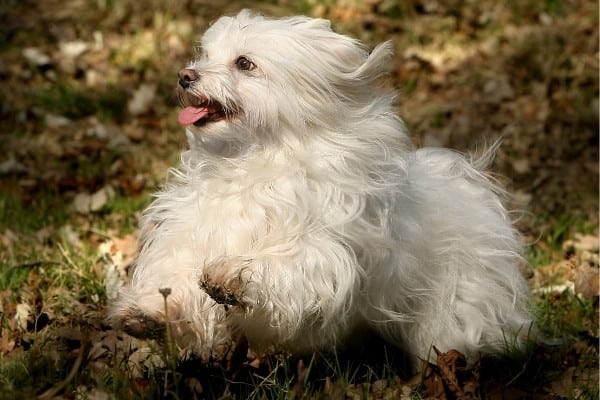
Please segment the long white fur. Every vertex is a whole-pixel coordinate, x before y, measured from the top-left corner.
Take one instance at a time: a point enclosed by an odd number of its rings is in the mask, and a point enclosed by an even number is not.
[[[355,333],[368,328],[417,357],[428,359],[433,345],[442,351],[453,349],[463,352],[471,362],[481,355],[503,353],[508,341],[520,347],[531,324],[528,287],[517,268],[522,248],[499,197],[501,191],[484,175],[485,162],[475,163],[450,150],[430,148],[414,150],[394,106],[394,94],[376,84],[393,52],[388,41],[369,52],[358,41],[332,32],[328,21],[301,17],[270,19],[243,10],[237,16],[219,18],[203,36],[200,57],[189,65],[202,77],[190,89],[197,95],[216,100],[233,113],[230,119],[186,129],[190,147],[183,155],[180,166],[146,212],[142,227],[144,244],[131,281],[112,306],[109,316],[116,326],[124,325],[133,312],[164,322],[163,300],[157,289],[170,286],[169,315],[178,347],[207,358],[220,346],[227,346],[233,332],[242,333],[256,350],[304,352],[332,349],[351,340]],[[242,281],[241,306],[226,307],[217,303],[198,286],[203,276]],[[238,71],[234,62],[242,54],[258,66],[252,71]]]

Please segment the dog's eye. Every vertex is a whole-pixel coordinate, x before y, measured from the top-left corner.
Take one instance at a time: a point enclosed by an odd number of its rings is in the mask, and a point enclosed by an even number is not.
[[[237,68],[243,71],[250,71],[256,68],[256,65],[251,61],[247,58],[243,56],[241,56],[236,60],[236,64]]]

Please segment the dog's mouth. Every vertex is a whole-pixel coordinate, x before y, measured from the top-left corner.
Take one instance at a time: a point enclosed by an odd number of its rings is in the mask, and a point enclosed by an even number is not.
[[[183,108],[178,117],[178,122],[183,126],[188,126],[192,125],[197,126],[201,126],[211,122],[219,121],[227,118],[228,113],[224,107],[218,102],[210,100],[204,100],[196,97],[193,102],[182,102]]]

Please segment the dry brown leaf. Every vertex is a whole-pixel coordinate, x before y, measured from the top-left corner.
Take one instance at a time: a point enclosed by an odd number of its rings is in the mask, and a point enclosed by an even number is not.
[[[331,378],[328,375],[325,379],[324,392],[327,396],[329,399],[336,400],[344,400],[345,398],[344,389],[332,382]]]
[[[76,211],[82,214],[87,214],[91,212],[99,211],[109,201],[115,196],[115,190],[109,185],[108,185],[91,194],[87,192],[81,192],[76,195],[73,201],[73,206]]]
[[[457,373],[462,372],[466,369],[466,359],[462,354],[455,350],[451,350],[446,353],[441,353],[437,348],[433,347],[433,348],[437,355],[437,362],[441,378],[445,388],[448,393],[450,398],[462,399],[466,399],[465,393],[462,389]]]
[[[437,356],[437,365],[429,364],[423,380],[426,395],[433,398],[466,400],[479,399],[479,369],[480,365],[479,361],[470,369],[468,369],[465,356],[456,350],[450,350],[445,353],[440,352],[436,347],[432,347]]]
[[[133,352],[129,357],[127,363],[127,369],[133,378],[140,378],[144,376],[144,371],[150,368],[156,369],[159,368],[164,368],[166,365],[163,358],[156,350],[149,347],[144,347]]]
[[[128,234],[122,237],[113,237],[112,242],[114,250],[122,254],[124,260],[131,260],[137,254],[139,247],[139,243],[136,235],[132,234]]]
[[[26,166],[13,158],[8,158],[10,159],[0,162],[0,176],[7,175],[19,175],[28,172],[28,170]]]
[[[587,298],[592,298],[600,296],[600,270],[597,268],[591,267],[586,264],[580,264],[573,267],[569,274],[569,278],[574,284],[574,290],[576,294],[580,294]]]
[[[13,246],[19,239],[17,235],[13,231],[9,229],[5,229],[1,236],[0,237],[0,241],[5,247],[9,248]]]
[[[577,250],[593,252],[598,253],[600,244],[598,236],[594,235],[589,235],[575,234],[574,239],[572,242],[575,249]]]
[[[204,390],[200,382],[197,378],[193,377],[190,377],[185,379],[185,383],[186,387],[190,390],[190,392],[196,395],[202,394]]]
[[[225,371],[235,371],[240,369],[244,362],[248,361],[248,355],[249,347],[247,339],[243,335],[235,340],[232,344],[231,348],[223,355],[217,354],[217,358],[221,357],[224,358],[225,364]],[[300,368],[300,363],[297,367]]]
[[[431,363],[427,368],[424,374],[423,379],[424,392],[427,397],[439,399],[447,399],[447,397],[444,389],[444,385],[440,375],[437,372],[437,367]]]
[[[16,324],[16,328],[23,332],[26,332],[28,324],[32,321],[33,316],[32,312],[33,312],[32,308],[29,304],[25,303],[17,304],[15,314],[13,318]]]
[[[148,111],[154,101],[156,94],[157,86],[154,84],[148,84],[144,83],[134,92],[133,97],[129,100],[128,105],[128,111],[134,116],[142,114]]]
[[[3,327],[1,332],[0,339],[0,354],[6,354],[10,352],[14,349],[16,341],[11,337],[11,333],[9,329]]]
[[[562,261],[535,268],[534,272],[534,276],[532,279],[532,285],[536,288],[542,288],[564,284],[567,280],[573,264],[567,260]]]
[[[570,367],[565,371],[563,372],[559,379],[554,380],[550,384],[550,389],[551,393],[557,395],[561,397],[571,397],[573,388],[573,377],[576,367]]]
[[[525,174],[529,172],[530,172],[531,168],[530,161],[528,158],[523,158],[521,159],[513,160],[512,162],[513,168],[517,174]]]
[[[115,299],[127,275],[127,269],[133,262],[137,254],[139,245],[136,236],[132,234],[128,234],[121,238],[115,237],[101,243],[98,248],[98,252],[102,257],[102,261],[104,272],[104,279],[108,299]]]
[[[35,47],[27,47],[22,50],[22,55],[31,63],[37,66],[43,66],[51,64],[52,62],[51,58],[41,50]]]
[[[362,400],[364,397],[364,391],[361,385],[358,385],[350,384],[346,390],[345,397],[346,399],[351,400]]]

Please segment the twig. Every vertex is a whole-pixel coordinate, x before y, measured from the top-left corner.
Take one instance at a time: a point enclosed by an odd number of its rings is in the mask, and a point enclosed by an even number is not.
[[[84,356],[87,352],[87,340],[81,344],[82,345],[79,350],[79,354],[68,375],[64,380],[59,383],[38,396],[38,400],[44,400],[52,398],[60,392],[72,381],[80,367],[82,363]]]
[[[81,272],[79,267],[72,261],[67,252],[64,248],[59,242],[57,246],[57,247],[66,261],[68,266],[72,267],[74,272],[80,277],[85,277],[85,275]]]
[[[87,229],[87,232],[96,234],[105,238],[108,239],[112,238],[113,236],[108,233],[96,228],[91,228]]]
[[[10,269],[25,268],[34,268],[39,267],[45,265],[56,265],[67,266],[67,264],[61,261],[55,260],[35,260],[37,261],[32,261],[14,265],[10,267]]]
[[[61,254],[65,259],[67,262],[67,264],[76,269],[77,269],[77,266],[71,259],[64,248],[59,242],[57,246]]]
[[[177,371],[177,360],[175,351],[174,346],[174,340],[172,334],[168,312],[167,298],[171,293],[171,288],[162,288],[158,290],[163,297],[164,301],[165,322],[166,326],[166,347],[165,351],[168,365],[172,373],[175,386],[176,392],[178,392],[179,384],[179,377]],[[165,371],[165,397],[169,392],[167,389],[167,377],[168,371]]]

